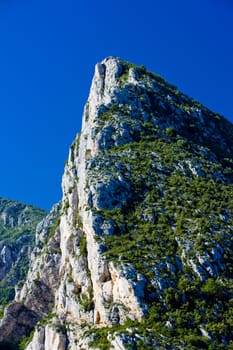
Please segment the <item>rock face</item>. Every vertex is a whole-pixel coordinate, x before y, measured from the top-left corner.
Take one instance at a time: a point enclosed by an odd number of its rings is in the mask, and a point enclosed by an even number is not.
[[[23,333],[27,335],[34,329],[25,348],[29,350],[102,349],[160,349],[207,348],[213,345],[218,348],[227,348],[231,341],[232,315],[232,219],[233,177],[232,172],[233,128],[230,123],[180,92],[161,78],[142,67],[138,67],[117,58],[110,57],[97,64],[88,100],[84,110],[82,130],[71,146],[62,182],[63,196],[61,206],[55,206],[47,218],[37,227],[36,244],[31,256],[31,262],[26,282],[22,287],[17,286],[15,302],[5,310],[5,315],[0,325],[0,341],[20,341]],[[26,313],[25,318],[32,320],[22,331],[18,316],[12,323],[11,310],[18,307]]]
[[[15,201],[3,198],[0,198],[0,304],[8,301],[14,299],[14,287],[18,282],[26,277],[28,266],[29,255],[34,242],[36,225],[47,214],[46,211]]]

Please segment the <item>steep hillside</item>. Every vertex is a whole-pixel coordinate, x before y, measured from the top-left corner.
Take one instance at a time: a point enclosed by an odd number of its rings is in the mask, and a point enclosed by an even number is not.
[[[21,280],[25,279],[28,267],[29,254],[32,248],[34,242],[36,225],[46,215],[46,211],[38,208],[15,201],[4,198],[0,198],[0,304],[6,303],[14,298],[14,286]]]
[[[21,343],[21,349],[33,350],[120,349],[232,349],[233,305],[233,239],[233,158],[233,127],[230,122],[180,92],[157,75],[117,58],[110,57],[97,64],[88,100],[84,110],[82,130],[71,146],[63,178],[63,196],[61,208],[55,207],[38,228],[28,276],[22,290],[18,287],[15,301],[6,310],[0,325],[0,341]]]

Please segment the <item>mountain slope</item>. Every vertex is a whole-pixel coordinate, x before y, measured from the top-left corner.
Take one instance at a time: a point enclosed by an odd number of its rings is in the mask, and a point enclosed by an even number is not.
[[[33,245],[35,234],[36,224],[46,215],[46,211],[38,208],[5,198],[0,198],[0,304],[6,303],[14,298],[14,287],[18,282],[26,277],[28,266],[29,253]]]
[[[84,110],[82,130],[71,147],[63,178],[63,191],[62,208],[55,207],[38,229],[27,280],[22,289],[17,292],[16,301],[7,308],[0,326],[0,341],[16,342],[33,330],[29,339],[24,338],[21,347],[28,350],[39,349],[143,349],[231,349],[233,319],[232,246],[233,175],[232,171],[233,127],[231,123],[180,92],[161,78],[145,69],[116,58],[110,57],[97,64],[88,100]]]

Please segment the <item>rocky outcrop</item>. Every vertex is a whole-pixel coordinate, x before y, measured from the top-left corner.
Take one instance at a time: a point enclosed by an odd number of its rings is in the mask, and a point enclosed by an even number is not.
[[[231,325],[226,321],[224,331],[215,328],[216,318],[227,317],[231,296],[230,267],[232,246],[230,233],[232,229],[232,208],[230,202],[233,178],[230,169],[233,146],[231,138],[233,129],[230,123],[180,92],[161,78],[142,67],[137,67],[117,58],[109,57],[96,66],[89,97],[84,110],[82,130],[71,146],[62,181],[63,195],[61,206],[55,206],[49,216],[38,225],[35,246],[31,256],[31,264],[25,284],[17,287],[15,302],[11,308],[19,304],[35,316],[31,323],[35,333],[26,348],[28,350],[109,348],[114,349],[138,348],[175,349],[196,346],[204,349],[212,340],[229,345],[231,337],[227,331]],[[7,308],[0,326],[0,334],[10,318]],[[12,333],[8,332],[0,341],[10,341]],[[20,341],[21,335],[17,332],[14,340]],[[19,326],[9,323],[9,330]],[[208,304],[210,299],[214,301],[214,308]],[[207,310],[209,319],[204,318]]]
[[[46,211],[18,202],[0,197],[0,275],[0,304],[4,303],[14,298],[14,287],[19,281],[24,279],[26,276],[28,265],[29,256],[34,243],[36,226],[39,221],[46,215]]]
[[[59,260],[60,256],[59,251],[59,233],[55,233],[56,227],[56,221],[59,211],[59,205],[57,205],[52,209],[51,213],[40,222],[37,227],[35,237],[37,241],[30,258],[30,267],[26,281],[20,281],[15,287],[15,302],[14,302],[4,309],[4,317],[1,322],[0,329],[0,343],[4,341],[11,342],[18,342],[24,335],[28,336],[33,329],[38,320],[47,315],[49,311],[54,306],[54,291],[58,284],[56,277],[58,273]],[[46,241],[51,233],[52,232],[53,236],[46,245]],[[39,277],[43,275],[43,279]]]
[[[36,313],[31,310],[27,309],[22,303],[11,303],[5,310],[5,316],[1,324],[1,329],[0,342],[8,340],[13,343],[16,342],[24,336],[29,335],[39,318]]]
[[[29,205],[12,200],[0,197],[0,221],[2,229],[2,234],[7,237],[7,232],[5,232],[6,229],[21,228],[27,228],[32,227],[46,215],[46,211]],[[10,237],[7,238],[10,240]]]

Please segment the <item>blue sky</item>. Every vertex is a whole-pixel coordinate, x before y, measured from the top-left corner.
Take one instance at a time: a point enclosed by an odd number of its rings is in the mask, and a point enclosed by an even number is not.
[[[49,209],[57,201],[61,199],[61,179],[69,146],[80,128],[83,106],[87,98],[94,69],[95,63],[110,55],[117,56],[141,65],[161,75],[184,92],[198,100],[211,109],[233,121],[233,0],[133,0],[103,1],[51,0],[1,0],[0,5],[0,113],[1,126],[0,145],[1,150],[0,195]]]

